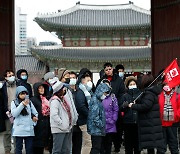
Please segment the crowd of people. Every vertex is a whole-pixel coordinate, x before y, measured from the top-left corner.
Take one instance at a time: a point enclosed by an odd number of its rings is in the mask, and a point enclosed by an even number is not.
[[[180,119],[180,100],[179,87],[170,88],[163,80],[163,72],[155,83],[154,78],[151,74],[143,74],[141,73],[136,76],[126,76],[124,70],[124,66],[120,64],[113,68],[112,63],[105,63],[99,74],[100,78],[95,86],[93,82],[93,74],[88,68],[82,68],[78,74],[65,68],[59,68],[57,74],[53,72],[48,72],[44,75],[43,79],[32,86],[28,82],[28,73],[25,69],[18,70],[16,74],[11,70],[6,70],[3,77],[0,78],[0,131],[3,135],[3,142],[5,154],[9,154],[12,150],[11,144],[13,138],[14,146],[14,154],[22,154],[23,142],[25,145],[26,154],[43,154],[45,150],[53,154],[102,154],[121,153],[121,146],[125,146],[125,154],[140,154],[143,149],[147,149],[148,154],[165,154],[168,146],[171,154],[179,154],[178,130]]]

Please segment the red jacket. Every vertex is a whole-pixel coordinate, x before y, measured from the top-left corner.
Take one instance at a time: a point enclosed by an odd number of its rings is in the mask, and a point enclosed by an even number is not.
[[[172,126],[172,124],[180,121],[180,95],[178,95],[175,91],[171,98],[171,101],[174,112],[174,121],[164,121],[163,119],[164,103],[165,101],[164,92],[160,92],[162,93],[159,95],[159,97],[160,113],[162,122],[162,126],[168,127],[166,126]]]

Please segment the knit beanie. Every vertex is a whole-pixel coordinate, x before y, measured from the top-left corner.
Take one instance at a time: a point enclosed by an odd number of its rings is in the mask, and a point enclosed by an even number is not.
[[[65,68],[60,68],[58,71],[58,75],[57,76],[59,79],[60,80],[67,74],[71,72]]]
[[[51,79],[55,77],[56,76],[52,73],[54,72],[47,72],[44,76],[44,80],[47,81],[49,79]]]

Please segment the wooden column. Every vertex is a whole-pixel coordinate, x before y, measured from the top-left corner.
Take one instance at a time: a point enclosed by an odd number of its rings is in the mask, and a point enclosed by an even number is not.
[[[167,67],[173,59],[178,58],[179,65],[180,63],[180,1],[178,0],[151,0],[151,9],[152,33],[152,72],[155,76],[162,69]]]
[[[14,56],[15,58],[14,50],[15,52],[14,46],[15,42],[14,21],[14,0],[2,0],[0,4],[0,41],[0,76],[2,76],[4,71],[7,69],[13,69],[14,71]]]

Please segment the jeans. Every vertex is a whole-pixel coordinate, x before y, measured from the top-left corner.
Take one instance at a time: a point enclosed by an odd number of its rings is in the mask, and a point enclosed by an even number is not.
[[[54,133],[53,136],[53,145],[52,154],[70,154],[71,149],[72,145],[71,147],[72,141],[72,133],[70,132],[68,133]]]
[[[33,137],[31,136],[27,137],[16,137],[16,154],[22,154],[23,144],[23,139],[25,142],[25,146],[26,154],[33,154]]]

